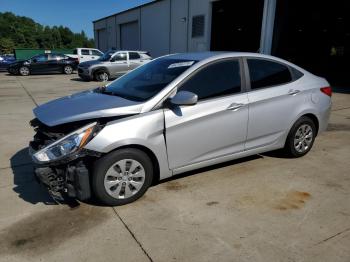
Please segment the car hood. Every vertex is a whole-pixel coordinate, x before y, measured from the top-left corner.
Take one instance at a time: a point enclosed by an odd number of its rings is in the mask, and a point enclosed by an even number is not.
[[[93,65],[100,64],[104,63],[103,62],[99,60],[92,60],[88,61],[82,62],[79,64],[79,66],[87,68]]]
[[[75,94],[57,99],[36,107],[33,111],[36,118],[47,126],[54,126],[71,122],[106,117],[110,117],[134,114],[140,113],[142,107],[142,103],[132,101],[121,98],[121,97],[98,93],[92,90]]]

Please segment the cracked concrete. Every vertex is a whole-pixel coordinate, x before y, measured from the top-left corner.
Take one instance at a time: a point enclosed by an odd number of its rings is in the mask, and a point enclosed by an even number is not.
[[[113,208],[96,206],[92,203],[82,203],[79,208],[72,209],[64,205],[55,205],[45,191],[37,185],[33,178],[32,167],[26,148],[33,132],[28,123],[32,118],[32,108],[49,100],[79,91],[98,86],[97,82],[80,82],[76,76],[54,75],[16,77],[1,73],[0,78],[0,178],[0,261],[97,261],[296,261],[350,261],[350,255],[350,170],[350,94],[336,92],[333,96],[334,104],[329,131],[317,137],[313,150],[305,157],[298,159],[279,158],[272,154],[249,157],[182,175],[153,187],[138,201],[129,205]]]

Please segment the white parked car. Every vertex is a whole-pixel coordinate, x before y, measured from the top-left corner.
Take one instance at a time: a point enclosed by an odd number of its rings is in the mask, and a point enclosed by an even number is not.
[[[73,54],[66,54],[67,56],[78,59],[79,63],[87,61],[96,60],[103,56],[103,52],[100,51],[100,50],[92,48],[76,48],[75,50],[74,48]]]

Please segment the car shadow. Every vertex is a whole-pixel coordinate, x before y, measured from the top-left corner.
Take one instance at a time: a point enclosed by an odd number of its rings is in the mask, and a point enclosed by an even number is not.
[[[22,149],[13,155],[10,160],[11,167],[13,174],[13,178],[14,186],[13,191],[17,193],[20,198],[27,202],[32,204],[43,203],[47,205],[53,205],[58,204],[51,197],[47,191],[35,180],[33,169],[33,165],[31,161],[30,157],[28,153],[28,147]]]
[[[187,177],[194,175],[198,175],[201,173],[208,172],[216,169],[223,168],[229,166],[247,162],[263,158],[263,156],[261,155],[254,155],[242,158],[233,160],[226,162],[205,167],[191,171],[186,172],[181,174],[170,177],[160,181],[159,182],[154,184],[153,186],[175,180]]]
[[[72,81],[83,82],[90,82],[88,81],[78,77],[75,78],[71,78],[70,80]]]

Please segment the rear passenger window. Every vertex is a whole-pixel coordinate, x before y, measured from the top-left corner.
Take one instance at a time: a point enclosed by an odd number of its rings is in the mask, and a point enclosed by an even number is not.
[[[131,60],[135,60],[140,59],[140,55],[138,53],[134,52],[130,52],[129,55],[129,59]]]
[[[251,85],[251,90],[262,88],[279,85],[287,83],[292,81],[292,77],[290,71],[288,67],[282,64],[271,61],[260,59],[247,59],[249,69]]]
[[[89,50],[83,49],[81,51],[81,55],[89,55]]]
[[[198,95],[198,100],[237,93],[241,92],[241,82],[239,60],[227,60],[225,61],[216,62],[209,65],[197,72],[180,87],[178,91],[189,91],[194,93]]]

